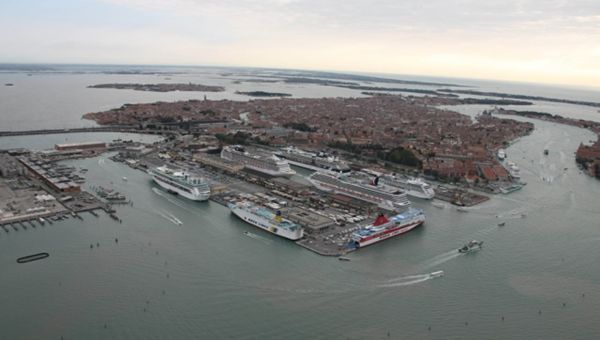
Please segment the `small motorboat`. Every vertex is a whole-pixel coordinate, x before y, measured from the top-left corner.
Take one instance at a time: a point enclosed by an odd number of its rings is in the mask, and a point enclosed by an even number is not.
[[[341,256],[337,258],[339,259],[337,260],[342,261],[351,261],[351,259],[347,257]]]
[[[463,207],[458,207],[460,208],[455,209],[460,212],[466,212],[464,213],[468,212],[468,209],[467,209]]]
[[[429,274],[429,275],[431,278],[435,278],[444,276],[444,271],[439,270],[441,271],[436,271]]]
[[[127,177],[122,177],[123,182],[124,181],[127,181]]]
[[[497,224],[499,225],[497,226],[502,227],[506,225],[506,222],[502,222]]]
[[[477,251],[481,249],[482,247],[483,241],[471,240],[473,241],[470,241],[462,247],[458,249],[458,252],[461,253],[467,253]]]

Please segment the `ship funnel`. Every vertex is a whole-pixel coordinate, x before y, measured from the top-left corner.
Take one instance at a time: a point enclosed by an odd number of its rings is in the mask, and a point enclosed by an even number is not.
[[[388,218],[382,213],[378,215],[378,216],[373,224],[373,226],[378,226],[389,222]]]

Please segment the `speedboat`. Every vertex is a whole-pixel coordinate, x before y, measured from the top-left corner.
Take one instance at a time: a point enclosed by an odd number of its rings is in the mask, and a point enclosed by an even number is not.
[[[482,248],[483,241],[471,240],[473,241],[470,241],[462,247],[458,249],[459,253],[467,253],[479,250]]]
[[[351,259],[347,257],[341,256],[337,258],[339,259],[337,260],[342,261],[351,261]]]
[[[429,274],[431,278],[435,278],[444,276],[444,271],[443,271],[439,270],[441,271],[436,271]]]

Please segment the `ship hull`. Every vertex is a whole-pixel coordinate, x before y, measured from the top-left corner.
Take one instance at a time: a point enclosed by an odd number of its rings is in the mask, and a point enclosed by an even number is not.
[[[418,219],[418,220],[410,222],[404,225],[399,225],[395,227],[387,229],[377,234],[371,235],[359,241],[354,241],[355,246],[358,248],[362,248],[385,240],[401,235],[410,231],[420,226],[424,223],[424,219]]]
[[[350,171],[349,169],[346,171],[337,171],[330,169],[332,168],[319,167],[318,165],[314,165],[301,162],[289,159],[284,157],[288,162],[288,163],[305,169],[317,171],[327,172],[336,174],[340,172],[345,172]]]
[[[176,187],[160,177],[161,176],[153,175],[152,177],[154,182],[169,192],[179,195],[190,200],[197,201],[205,201],[209,199],[211,193],[202,192],[195,188],[190,190],[191,192],[186,191]]]
[[[434,199],[435,193],[428,193],[420,192],[412,190],[405,190],[407,195],[411,197],[416,198],[428,200]]]
[[[259,167],[246,164],[244,166],[249,169],[258,172],[274,177],[288,177],[288,178],[295,174],[295,172],[284,172],[271,170]]]
[[[379,208],[390,211],[402,211],[407,209],[410,205],[410,203],[406,203],[405,205],[401,206],[394,206],[390,204],[386,200],[367,197],[364,195],[359,195],[352,191],[348,190],[343,190],[336,186],[331,184],[315,180],[308,176],[308,180],[319,190],[333,193],[337,193],[345,195],[362,200],[368,202],[376,204]]]
[[[270,233],[287,239],[294,240],[300,240],[303,236],[303,232],[302,227],[295,231],[290,231],[283,228],[278,228],[277,225],[262,217],[252,214],[245,210],[235,207],[231,208],[231,212],[236,216],[247,223]]]

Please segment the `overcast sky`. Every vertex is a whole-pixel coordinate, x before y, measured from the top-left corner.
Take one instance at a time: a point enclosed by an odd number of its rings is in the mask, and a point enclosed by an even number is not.
[[[600,0],[390,0],[372,1],[350,0],[113,0],[1,0],[0,5],[0,62],[25,62],[216,65],[272,67],[409,74],[511,80],[548,83],[600,86]]]

